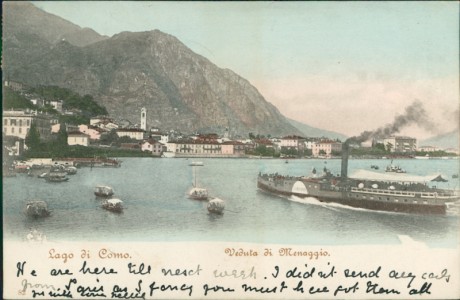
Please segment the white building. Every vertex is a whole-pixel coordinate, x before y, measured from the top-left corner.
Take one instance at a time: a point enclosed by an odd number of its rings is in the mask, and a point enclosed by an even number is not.
[[[153,156],[161,156],[161,155],[165,150],[166,152],[166,146],[159,142],[155,140],[151,139],[144,141],[141,146],[141,150],[144,151],[151,152]]]
[[[166,145],[166,151],[175,153],[178,146],[179,145],[175,142],[167,142]]]
[[[341,152],[342,148],[342,143],[335,141],[325,140],[323,141],[318,141],[312,144],[312,156],[315,157],[325,156],[326,157],[331,157],[334,152]]]
[[[306,149],[308,149],[312,150],[314,145],[317,142],[321,140],[317,138],[307,138],[305,141],[305,145]]]
[[[30,102],[35,105],[39,107],[40,107],[44,106],[45,102],[43,99],[37,98],[33,98],[35,99],[30,99]]]
[[[442,150],[438,147],[434,146],[420,146],[418,149],[418,151],[423,152],[434,152]]]
[[[89,146],[89,140],[90,140],[89,136],[83,133],[79,132],[69,132],[68,135],[67,142],[69,146],[77,145],[86,146],[86,147]]]
[[[63,101],[61,100],[53,100],[48,103],[57,111],[61,113],[63,112]]]
[[[383,142],[386,149],[391,152],[415,152],[417,148],[417,143],[415,138],[399,136],[390,136],[392,137],[388,137],[384,138]]]
[[[167,133],[155,132],[157,133],[151,133],[149,137],[160,142],[165,145],[169,142],[169,135]]]
[[[126,136],[136,140],[143,140],[145,131],[141,129],[135,128],[125,128],[123,129],[117,129],[116,132],[119,137],[122,137]]]
[[[297,136],[286,136],[282,138],[281,139],[280,144],[279,144],[281,148],[294,149],[298,151],[300,151],[304,150],[305,146],[305,138]]]
[[[54,119],[51,115],[41,114],[37,114],[36,112],[20,111],[3,111],[3,133],[7,136],[15,136],[20,138],[25,139],[28,132],[31,126],[32,122],[34,122],[40,135],[40,138],[44,140],[49,140],[51,137],[51,125],[57,123],[57,119]]]

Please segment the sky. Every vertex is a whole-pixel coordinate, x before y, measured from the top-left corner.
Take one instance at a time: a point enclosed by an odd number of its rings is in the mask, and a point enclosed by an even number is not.
[[[219,67],[230,69],[251,82],[268,101],[276,106],[284,116],[312,126],[354,136],[366,130],[373,130],[390,123],[416,100],[422,102],[433,126],[429,128],[411,126],[399,133],[421,139],[458,129],[459,121],[459,3],[455,2],[274,2],[185,2],[67,1],[46,2],[34,2],[37,7],[68,20],[77,25],[91,28],[101,34],[109,36],[125,31],[147,31],[157,29],[176,37],[193,51],[207,58]]]

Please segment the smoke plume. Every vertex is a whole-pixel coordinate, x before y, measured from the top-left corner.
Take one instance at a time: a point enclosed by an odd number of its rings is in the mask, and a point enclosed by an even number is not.
[[[384,126],[373,131],[365,131],[358,136],[349,138],[346,142],[349,142],[353,141],[359,143],[367,141],[372,138],[384,137],[393,135],[399,132],[405,127],[415,124],[424,129],[431,131],[435,128],[435,124],[431,121],[427,114],[426,110],[424,109],[423,104],[420,100],[415,100],[412,104],[406,107],[404,114],[396,116],[394,121],[390,124]]]

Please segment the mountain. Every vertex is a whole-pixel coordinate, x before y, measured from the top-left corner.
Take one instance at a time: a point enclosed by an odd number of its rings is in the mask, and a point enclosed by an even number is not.
[[[2,5],[4,9],[3,46],[4,78],[34,86],[39,85],[54,85],[71,89],[81,94],[91,94],[97,102],[106,107],[110,115],[118,119],[128,119],[138,124],[140,117],[140,111],[143,106],[147,109],[147,124],[167,130],[176,129],[186,132],[205,130],[222,133],[227,127],[232,135],[247,136],[248,132],[277,135],[302,134],[299,130],[290,124],[273,105],[267,102],[254,86],[231,70],[219,68],[207,59],[193,52],[173,36],[157,30],[142,32],[123,32],[108,38],[87,29],[83,29],[63,19],[42,11],[29,3],[14,3],[6,2]]]
[[[36,35],[50,43],[54,43],[60,40],[66,40],[72,44],[78,46],[84,46],[102,40],[109,38],[101,35],[89,28],[82,28],[62,18],[45,12],[28,2],[3,2],[3,8],[4,12],[3,17],[3,34],[8,36],[9,33],[14,32],[18,35],[23,34],[27,36]],[[4,40],[9,42],[9,40]]]
[[[446,149],[450,148],[459,149],[459,131],[455,130],[454,131],[444,134],[429,138],[430,139],[423,140],[419,142],[418,143],[419,146],[434,146],[438,147],[442,149]]]
[[[316,128],[300,122],[287,118],[288,121],[295,127],[300,131],[302,132],[303,136],[308,137],[326,137],[332,139],[338,139],[342,141],[345,141],[348,137],[342,134],[331,131]]]

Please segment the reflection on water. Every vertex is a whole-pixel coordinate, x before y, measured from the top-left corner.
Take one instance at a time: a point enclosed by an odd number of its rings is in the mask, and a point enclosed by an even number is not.
[[[335,173],[340,173],[340,160],[293,160],[288,164],[276,159],[203,159],[204,166],[196,168],[197,185],[207,187],[211,196],[226,200],[226,212],[222,215],[209,214],[206,208],[206,202],[188,199],[187,194],[194,180],[192,168],[185,159],[126,158],[120,169],[82,168],[65,183],[48,183],[38,178],[23,176],[3,179],[3,196],[4,236],[15,239],[24,239],[33,227],[46,234],[48,240],[129,241],[231,241],[265,243],[316,244],[342,245],[347,244],[390,244],[399,243],[398,235],[405,235],[433,246],[451,247],[458,245],[458,207],[451,207],[447,216],[414,215],[372,211],[331,203],[322,203],[313,198],[281,197],[258,190],[256,183],[258,171],[298,176],[307,175],[314,168],[320,170],[325,165]],[[423,175],[441,172],[451,180],[444,186],[458,189],[459,181],[451,179],[451,174],[458,174],[458,160],[401,160],[397,163],[413,174]],[[93,189],[97,184],[106,184],[114,188],[116,198],[123,200],[125,208],[123,214],[115,214],[101,208],[101,200],[94,196]],[[23,212],[24,204],[31,199],[45,200],[52,211],[51,216],[45,219],[28,219]],[[378,165],[382,171],[388,160],[350,160],[350,170]]]

